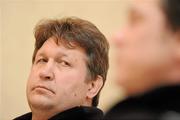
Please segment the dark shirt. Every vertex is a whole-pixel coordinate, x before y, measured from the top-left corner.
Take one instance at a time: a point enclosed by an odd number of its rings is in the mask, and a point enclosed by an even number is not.
[[[169,87],[162,87],[151,91],[145,94],[137,96],[130,97],[125,100],[120,102],[113,107],[112,109],[107,112],[104,118],[104,120],[180,120],[180,86],[171,86]]]
[[[99,109],[95,107],[77,107],[70,109],[60,113],[48,119],[49,120],[102,120],[103,114],[103,112]],[[32,113],[28,113],[26,114],[21,116],[14,119],[15,120],[31,120],[32,118]]]

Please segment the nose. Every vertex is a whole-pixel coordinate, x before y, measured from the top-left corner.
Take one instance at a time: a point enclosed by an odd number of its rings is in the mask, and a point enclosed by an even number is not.
[[[53,67],[53,63],[48,61],[45,65],[44,63],[44,67],[42,67],[42,69],[40,71],[39,75],[42,80],[53,80],[55,76],[54,74]]]
[[[118,31],[113,35],[112,40],[111,40],[113,45],[116,47],[121,47],[123,43],[123,36],[124,38],[123,32],[124,31],[120,30]]]

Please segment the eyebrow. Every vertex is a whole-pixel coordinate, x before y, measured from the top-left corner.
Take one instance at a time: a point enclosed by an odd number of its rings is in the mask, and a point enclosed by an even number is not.
[[[64,53],[57,53],[57,58],[59,58],[60,56],[60,58],[64,57],[68,57],[68,55]],[[43,52],[39,52],[41,53],[37,53],[36,56],[41,56],[46,57],[47,55]]]
[[[36,56],[45,56],[45,54],[41,52],[39,53],[37,53]]]

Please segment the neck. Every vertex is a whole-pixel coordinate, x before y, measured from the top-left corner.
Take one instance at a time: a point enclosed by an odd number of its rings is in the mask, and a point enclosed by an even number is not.
[[[32,120],[47,120],[57,114],[63,111],[67,110],[71,108],[76,107],[76,106],[69,107],[65,107],[61,110],[56,110],[58,109],[54,110],[56,109],[42,109],[35,107],[37,108],[35,108],[31,106],[30,106],[32,113]],[[91,106],[92,102],[92,100],[90,99],[88,100],[86,100],[83,104],[82,102],[82,106]]]
[[[47,120],[56,114],[58,114],[54,111],[48,110],[39,110],[35,109],[37,110],[32,110],[32,120]]]
[[[33,111],[32,116],[32,120],[47,120],[52,116],[45,113],[34,113]]]

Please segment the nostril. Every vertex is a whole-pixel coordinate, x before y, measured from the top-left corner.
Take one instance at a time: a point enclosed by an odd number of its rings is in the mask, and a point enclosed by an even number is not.
[[[51,79],[51,77],[49,76],[44,77],[47,79]]]
[[[42,71],[39,75],[42,80],[52,80],[54,78],[54,74],[50,72],[44,72]]]

